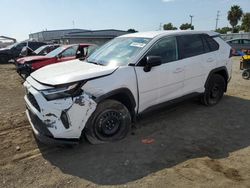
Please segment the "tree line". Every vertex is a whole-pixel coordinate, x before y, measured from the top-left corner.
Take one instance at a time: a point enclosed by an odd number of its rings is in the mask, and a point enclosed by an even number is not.
[[[228,31],[235,33],[240,32],[238,31],[243,30],[246,32],[250,32],[250,14],[249,12],[245,13],[243,13],[243,11],[240,6],[236,5],[233,5],[230,9],[227,14],[227,18],[229,22],[232,27],[225,27],[219,28],[215,31],[225,35]],[[185,30],[189,29],[193,30],[194,28],[194,26],[189,23],[184,23],[180,25],[179,29],[181,30]],[[177,26],[176,28],[170,21],[170,23],[164,24],[163,27],[164,30],[177,30]],[[241,24],[239,26],[238,24],[241,20]]]

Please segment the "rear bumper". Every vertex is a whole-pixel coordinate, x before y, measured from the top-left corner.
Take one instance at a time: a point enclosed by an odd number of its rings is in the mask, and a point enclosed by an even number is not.
[[[27,116],[33,130],[34,134],[38,141],[45,144],[62,145],[75,145],[79,143],[79,140],[75,139],[57,139],[53,137],[53,136],[47,128],[46,124],[43,123],[35,114],[31,112],[31,110],[27,108],[26,113]]]

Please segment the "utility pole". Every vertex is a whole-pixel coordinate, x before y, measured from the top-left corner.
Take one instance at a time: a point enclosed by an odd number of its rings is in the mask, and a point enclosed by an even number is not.
[[[160,23],[159,28],[159,30],[162,30],[162,23]]]
[[[215,30],[219,29],[218,28],[218,24],[220,13],[220,11],[217,11],[216,21],[216,25]]]
[[[75,28],[75,21],[73,19],[72,24],[74,30]]]
[[[194,16],[193,15],[189,15],[191,19],[191,23],[190,21],[191,26],[191,30],[192,30],[193,18]]]

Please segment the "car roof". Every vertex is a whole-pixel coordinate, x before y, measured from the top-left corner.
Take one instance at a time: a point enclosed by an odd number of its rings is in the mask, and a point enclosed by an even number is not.
[[[233,39],[227,40],[227,42],[238,40],[250,40],[249,38],[237,38]]]
[[[147,38],[154,38],[158,36],[166,36],[171,35],[188,34],[207,34],[211,36],[215,36],[220,34],[212,31],[201,31],[185,30],[172,30],[170,31],[155,31],[145,32],[141,32],[129,34],[124,35],[120,36],[120,38],[125,37],[130,37]]]

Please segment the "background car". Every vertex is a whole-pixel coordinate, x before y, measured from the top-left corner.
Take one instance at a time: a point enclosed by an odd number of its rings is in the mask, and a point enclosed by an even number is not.
[[[27,46],[23,48],[20,54],[20,57],[32,56],[37,55],[46,55],[50,52],[54,50],[60,46],[59,44],[47,44],[49,45],[44,45],[40,47],[34,51],[29,47]]]
[[[85,59],[89,54],[93,52],[93,51],[96,47],[96,45],[88,44],[74,44],[72,45],[65,45],[61,46],[44,56],[31,56],[17,59],[15,63],[16,65],[17,71],[20,75],[22,77],[25,79],[27,77],[34,71],[40,68],[51,64],[58,63],[75,59]]]
[[[244,53],[249,53],[250,51],[250,39],[231,39],[233,40],[228,40],[227,43],[232,47],[234,52],[233,51],[233,55],[242,55],[242,51]]]
[[[28,41],[24,41],[26,42],[21,42],[13,44],[5,48],[0,49],[0,63],[8,63],[9,60],[13,59],[18,58],[22,50],[25,46],[27,46],[34,51],[35,50],[41,46],[45,45],[47,44],[42,42]]]

